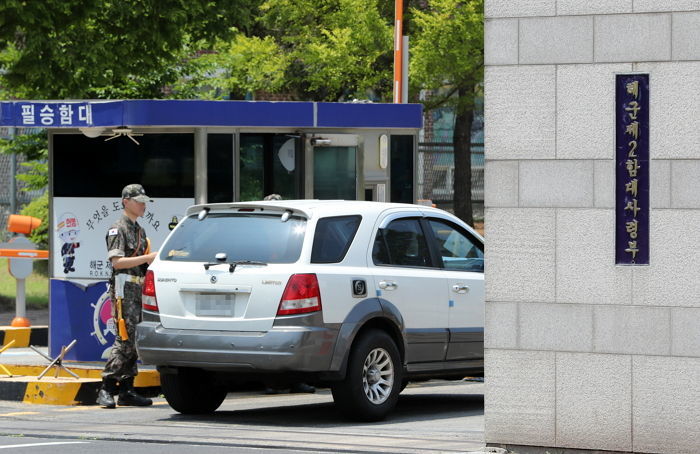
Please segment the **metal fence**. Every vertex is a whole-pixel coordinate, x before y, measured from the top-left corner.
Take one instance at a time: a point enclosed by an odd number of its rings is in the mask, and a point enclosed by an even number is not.
[[[13,192],[12,187],[13,176],[23,173],[23,168],[22,163],[26,162],[25,156],[20,155],[12,155],[0,153],[0,241],[8,240],[11,234],[6,230],[7,220],[10,214],[17,214],[22,208],[25,205],[35,198],[41,195],[45,191],[26,191],[22,190],[27,186],[22,182],[15,179],[15,187]],[[16,134],[23,134],[37,131],[37,128],[16,128]],[[0,128],[0,138],[6,139],[11,137],[9,128]],[[15,213],[12,212],[13,200],[13,194],[14,196]]]
[[[449,142],[420,142],[418,146],[417,190],[419,198],[430,200],[440,208],[451,210],[454,197],[454,161],[453,144]],[[484,185],[484,148],[483,143],[472,143],[471,148],[472,184],[471,191],[474,214],[476,218],[483,217]]]

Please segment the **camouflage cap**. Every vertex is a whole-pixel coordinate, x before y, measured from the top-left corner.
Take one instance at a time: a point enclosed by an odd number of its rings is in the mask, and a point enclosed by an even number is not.
[[[137,201],[138,202],[154,202],[151,198],[147,196],[143,187],[139,184],[129,184],[123,188],[122,193],[122,198],[129,198]]]

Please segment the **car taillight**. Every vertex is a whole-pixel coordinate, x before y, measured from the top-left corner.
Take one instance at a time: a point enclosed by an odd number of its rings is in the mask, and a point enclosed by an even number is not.
[[[148,270],[145,277],[142,289],[142,306],[144,310],[159,312],[156,296],[155,280],[153,271]]]
[[[321,297],[317,278],[315,274],[295,274],[290,277],[283,294],[278,308],[277,315],[287,315],[307,313],[313,312],[321,310]]]

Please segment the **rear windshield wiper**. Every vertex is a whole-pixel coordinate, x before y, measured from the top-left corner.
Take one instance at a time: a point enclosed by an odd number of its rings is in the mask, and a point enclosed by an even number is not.
[[[237,260],[239,261],[227,262],[223,262],[205,263],[204,266],[205,270],[208,270],[210,266],[213,266],[227,264],[229,265],[229,272],[234,273],[236,266],[241,265],[252,265],[267,266],[267,263],[259,261],[245,260]]]

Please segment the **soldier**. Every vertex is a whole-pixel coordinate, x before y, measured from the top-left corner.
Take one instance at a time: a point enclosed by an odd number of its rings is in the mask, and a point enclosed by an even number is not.
[[[124,286],[121,313],[126,325],[128,339],[122,339],[118,333],[102,374],[103,382],[96,402],[104,408],[115,408],[114,395],[119,394],[118,402],[119,406],[147,406],[152,404],[152,400],[138,395],[134,389],[134,378],[137,374],[137,364],[138,354],[135,347],[135,328],[141,317],[141,302],[142,284],[148,265],[155,259],[157,252],[149,252],[148,242],[144,228],[135,221],[145,214],[145,202],[152,202],[140,184],[129,184],[122,191],[123,216],[109,228],[106,238],[108,257],[112,265],[112,275],[110,279],[110,295],[114,320],[118,320],[117,300],[115,293],[115,277],[118,273],[127,275]]]

